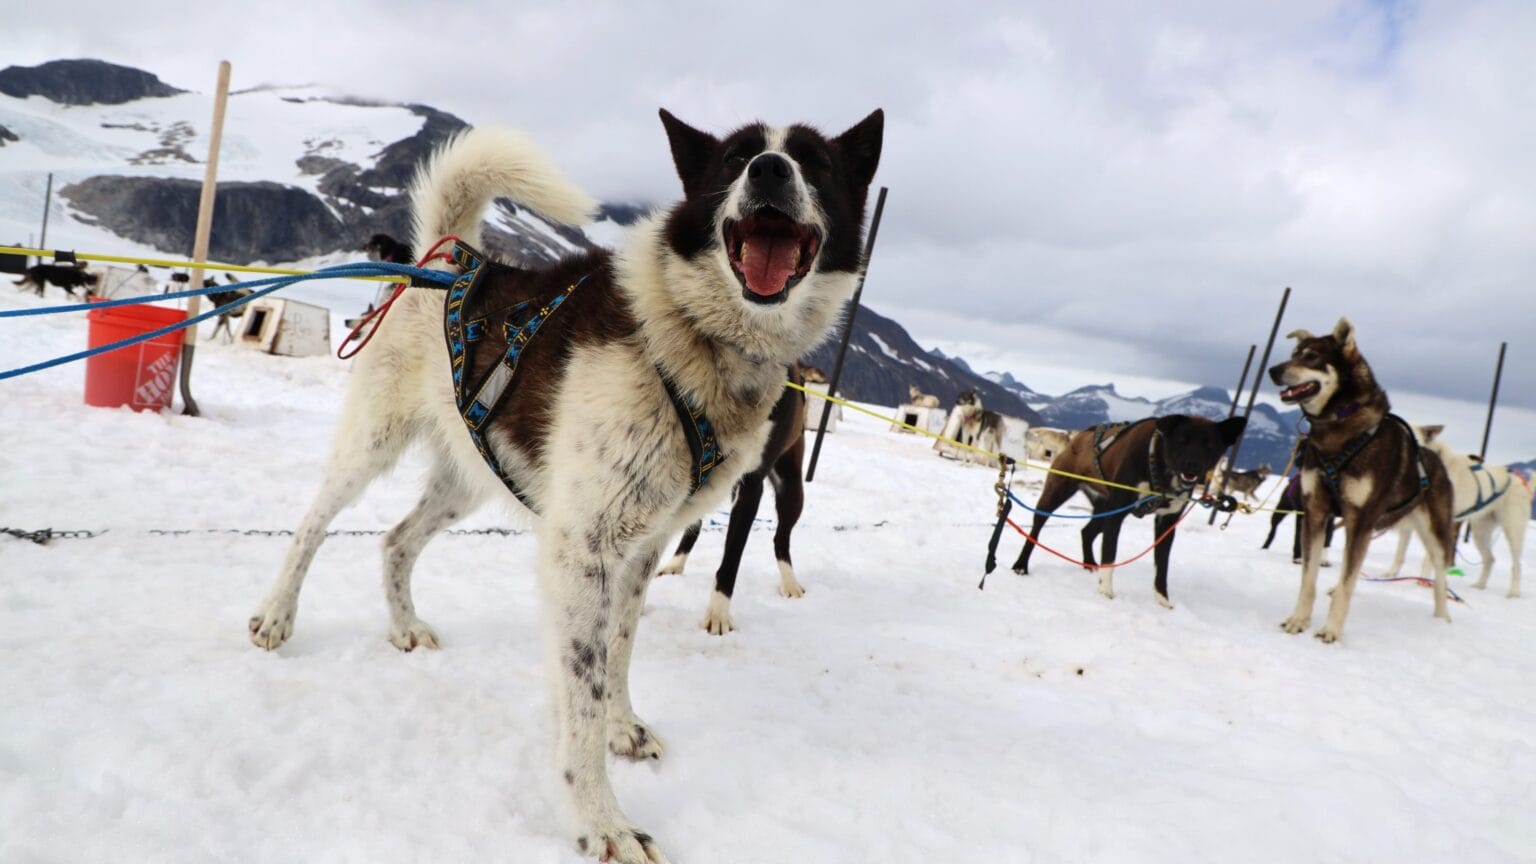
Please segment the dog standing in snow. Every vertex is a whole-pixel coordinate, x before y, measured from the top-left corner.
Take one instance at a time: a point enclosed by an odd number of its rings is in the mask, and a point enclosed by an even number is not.
[[[537,570],[556,732],[556,757],[578,847],[587,855],[628,864],[664,861],[655,841],[620,810],[606,769],[606,751],[638,759],[661,757],[663,742],[631,708],[628,673],[639,615],[663,542],[718,505],[764,450],[769,415],[784,388],[784,369],[829,336],[856,284],[867,193],[882,147],[883,115],[880,111],[831,139],[807,126],[748,125],[721,140],[661,112],[684,197],[680,204],[631,228],[623,251],[586,250],[543,270],[518,269],[486,260],[476,250],[483,210],[503,195],[563,225],[585,222],[597,203],[570,185],[522,135],[473,129],[435,156],[414,185],[415,249],[427,250],[446,234],[464,238],[453,249],[453,289],[405,289],[353,368],[343,413],[317,498],[297,531],[273,588],[248,622],[251,640],[272,650],[292,636],[302,581],[331,520],[417,440],[430,449],[432,467],[416,508],[384,538],[384,581],[392,643],[403,650],[438,646],[438,635],[417,616],[409,588],[414,562],[429,539],[489,499],[527,508],[536,514]],[[518,401],[519,411],[497,412],[502,396]],[[490,339],[497,351],[478,351]]]

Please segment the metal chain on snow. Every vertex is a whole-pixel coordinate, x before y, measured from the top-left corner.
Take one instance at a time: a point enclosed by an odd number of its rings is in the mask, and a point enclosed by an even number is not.
[[[194,535],[225,535],[263,537],[292,537],[295,532],[290,529],[203,528],[199,529],[145,529],[141,533],[159,537],[178,537]],[[32,531],[0,526],[0,533],[45,546],[53,539],[91,539],[107,533],[107,529],[97,530],[56,530],[49,528]],[[453,536],[516,536],[528,533],[526,529],[492,528],[474,529],[450,529],[441,533]],[[380,529],[334,529],[326,532],[326,536],[346,536],[350,537],[383,536],[388,531]]]
[[[47,545],[52,539],[86,539],[99,536],[106,531],[74,530],[56,530],[47,528],[31,531],[7,527],[0,527],[0,533],[14,537],[21,540],[27,540],[39,545]]]

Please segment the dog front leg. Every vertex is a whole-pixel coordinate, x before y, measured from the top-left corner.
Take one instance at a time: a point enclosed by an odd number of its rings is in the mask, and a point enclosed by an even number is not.
[[[1324,624],[1314,635],[1326,643],[1332,643],[1341,638],[1352,597],[1370,540],[1370,525],[1374,523],[1374,519],[1367,519],[1357,508],[1347,507],[1345,519],[1345,545],[1343,566],[1339,581],[1331,591],[1331,599],[1328,616]]]
[[[1300,588],[1297,603],[1292,615],[1281,624],[1283,631],[1293,634],[1300,633],[1309,628],[1315,601],[1317,576],[1323,554],[1324,534],[1324,521],[1332,517],[1324,504],[1310,501],[1304,507],[1304,512],[1301,516],[1300,541],[1302,548],[1302,568]]]
[[[764,478],[761,474],[749,473],[741,478],[736,489],[736,499],[730,515],[722,560],[718,569],[705,616],[700,625],[712,635],[723,635],[732,631],[735,627],[728,612],[741,560],[763,493]]]
[[[627,567],[624,579],[617,585],[614,593],[615,615],[609,640],[607,690],[608,749],[615,754],[636,759],[659,759],[664,753],[664,743],[633,711],[629,688],[629,670],[635,638],[653,568],[659,556],[659,540],[657,545],[648,547],[640,557],[637,565]]]
[[[1154,549],[1155,577],[1155,593],[1158,603],[1165,608],[1174,608],[1169,599],[1167,581],[1171,549],[1176,532],[1173,528],[1178,522],[1179,513],[1157,515],[1154,525],[1155,538],[1163,538]]]
[[[1122,514],[1106,519],[1094,519],[1091,524],[1100,524],[1103,536],[1102,547],[1102,559],[1105,564],[1112,565],[1116,560],[1118,553],[1118,537],[1125,518]],[[1097,571],[1099,592],[1107,598],[1114,599],[1112,581],[1115,568],[1111,566],[1101,566]]]
[[[606,765],[610,616],[614,611],[614,594],[622,580],[622,560],[600,555],[602,543],[589,543],[582,532],[565,527],[547,527],[541,532],[539,578],[544,608],[546,652],[556,724],[556,759],[567,795],[577,846],[586,854],[627,864],[644,864],[661,858],[649,835],[641,830],[621,811],[612,788]]]

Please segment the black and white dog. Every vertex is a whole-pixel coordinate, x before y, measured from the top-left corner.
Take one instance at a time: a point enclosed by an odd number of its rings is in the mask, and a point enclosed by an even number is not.
[[[748,125],[721,140],[661,112],[684,197],[680,204],[631,228],[623,251],[588,250],[540,271],[500,266],[465,254],[445,269],[462,270],[471,289],[487,270],[493,308],[508,296],[563,299],[558,312],[534,312],[545,329],[521,349],[512,374],[519,411],[491,414],[475,432],[455,393],[455,369],[493,384],[503,366],[457,367],[444,344],[445,330],[458,326],[452,293],[418,287],[405,290],[352,370],[345,407],[317,498],[298,530],[274,586],[248,623],[251,640],[273,650],[292,635],[302,581],[330,521],[416,440],[431,449],[433,466],[417,506],[384,540],[384,583],[390,615],[389,640],[401,649],[438,646],[438,636],[417,616],[409,588],[414,561],[430,538],[489,499],[534,511],[547,659],[556,723],[556,752],[577,845],[588,855],[628,864],[664,861],[654,841],[621,811],[609,780],[604,751],[635,758],[659,758],[663,743],[632,711],[627,672],[645,592],[667,538],[714,509],[762,454],[787,366],[826,339],[856,283],[867,192],[880,157],[884,115],[878,111],[835,138],[805,126]],[[572,185],[518,133],[481,129],[468,132],[433,159],[412,189],[418,250],[452,233],[477,246],[482,212],[492,199],[505,196],[560,224],[585,222],[597,203]],[[707,414],[719,462],[705,484],[698,486],[699,420]],[[504,332],[499,323],[482,329],[483,340]]]

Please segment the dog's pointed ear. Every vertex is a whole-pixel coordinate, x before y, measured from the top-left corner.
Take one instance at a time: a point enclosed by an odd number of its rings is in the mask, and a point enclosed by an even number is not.
[[[844,165],[855,188],[864,189],[870,184],[877,169],[882,149],[884,117],[883,109],[877,109],[857,124],[841,134],[833,142],[842,155]]]
[[[1287,339],[1294,339],[1299,341],[1314,338],[1314,335],[1309,331],[1305,329],[1297,329],[1289,332],[1286,336]]]
[[[1241,437],[1246,426],[1247,418],[1243,416],[1234,416],[1223,420],[1216,424],[1218,432],[1224,447],[1229,447]]]
[[[1419,426],[1418,428],[1423,440],[1427,443],[1435,440],[1443,432],[1445,427],[1442,423],[1441,425],[1437,425]]]
[[[692,127],[678,119],[666,109],[660,109],[659,114],[667,135],[676,170],[683,185],[685,196],[692,198],[720,143],[714,136]]]
[[[1358,350],[1355,341],[1355,329],[1351,322],[1345,317],[1341,317],[1332,331],[1332,335],[1342,351],[1347,353]]]

